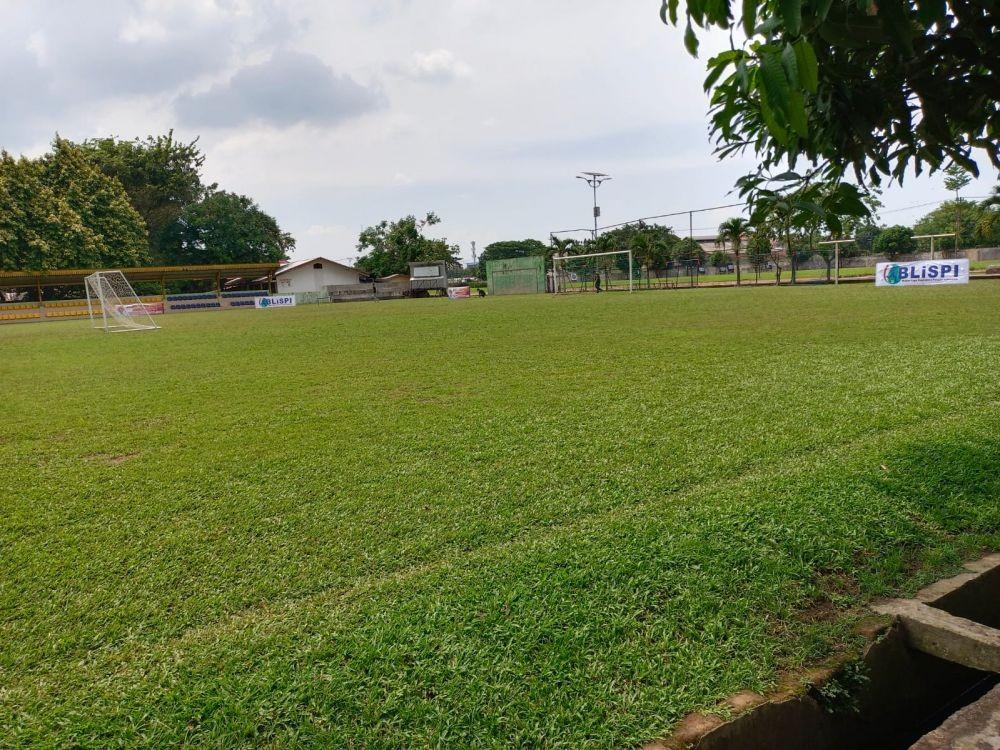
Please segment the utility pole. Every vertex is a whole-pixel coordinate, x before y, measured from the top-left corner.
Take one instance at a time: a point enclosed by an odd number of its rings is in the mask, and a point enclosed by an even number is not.
[[[577,178],[585,181],[592,188],[593,194],[593,211],[594,227],[592,235],[596,242],[598,231],[598,220],[601,215],[601,210],[598,204],[597,197],[597,189],[605,182],[614,178],[604,173],[592,172],[584,172],[576,176]]]

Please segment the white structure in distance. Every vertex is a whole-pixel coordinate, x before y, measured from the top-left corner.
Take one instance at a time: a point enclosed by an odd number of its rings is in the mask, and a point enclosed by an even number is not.
[[[358,269],[323,257],[317,257],[286,265],[275,272],[276,288],[277,294],[315,293],[324,293],[329,286],[359,284],[366,274]]]

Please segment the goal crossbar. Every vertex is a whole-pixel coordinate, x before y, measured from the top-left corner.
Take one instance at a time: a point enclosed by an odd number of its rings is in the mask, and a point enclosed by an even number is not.
[[[554,254],[552,259],[553,289],[556,294],[565,290],[566,281],[560,274],[560,263],[591,258],[628,255],[628,290],[631,294],[634,290],[634,283],[633,254],[631,249],[625,250],[577,254]]]

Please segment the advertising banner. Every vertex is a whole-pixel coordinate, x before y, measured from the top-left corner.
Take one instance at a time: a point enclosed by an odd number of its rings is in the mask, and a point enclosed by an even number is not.
[[[144,303],[140,303],[125,305],[116,305],[115,308],[118,313],[131,317],[134,316],[140,316],[144,313],[151,315],[160,315],[164,314],[164,302]]]
[[[449,287],[447,291],[449,299],[467,298],[471,298],[471,288],[467,286],[462,287]]]
[[[970,264],[968,259],[948,259],[893,263],[877,263],[875,280],[877,286],[912,286],[942,284],[969,284]]]
[[[259,297],[255,298],[255,307],[258,309],[263,309],[275,307],[288,307],[295,306],[296,302],[294,295],[280,295],[274,296]]]

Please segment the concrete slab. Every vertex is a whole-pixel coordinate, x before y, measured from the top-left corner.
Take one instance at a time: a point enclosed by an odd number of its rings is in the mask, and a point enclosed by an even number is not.
[[[898,618],[910,646],[925,653],[978,670],[1000,673],[1000,630],[957,616],[915,600],[893,600],[876,606],[875,611]]]
[[[911,746],[910,750],[1000,750],[1000,684],[978,701],[955,713],[939,727]]]

